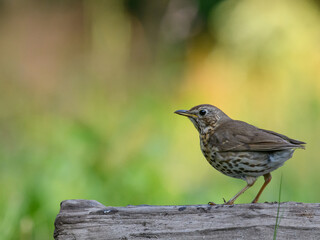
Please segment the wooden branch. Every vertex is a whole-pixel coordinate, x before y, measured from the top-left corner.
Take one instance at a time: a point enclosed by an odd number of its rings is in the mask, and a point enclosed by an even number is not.
[[[58,240],[75,239],[143,239],[210,239],[272,239],[276,222],[278,203],[241,204],[229,206],[223,205],[217,205],[213,206],[207,205],[165,206],[151,206],[147,205],[120,207],[107,207],[96,201],[90,200],[69,200],[61,202],[61,209],[55,221],[55,225],[54,238]],[[303,203],[287,202],[280,204],[280,222],[277,233],[277,239],[320,239],[320,203]]]

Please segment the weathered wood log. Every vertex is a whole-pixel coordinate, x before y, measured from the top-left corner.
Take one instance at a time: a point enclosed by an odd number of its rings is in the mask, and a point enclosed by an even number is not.
[[[242,204],[229,206],[225,205],[217,205],[213,206],[207,205],[165,206],[151,206],[147,205],[120,207],[107,207],[96,201],[90,200],[69,200],[61,202],[61,209],[55,221],[55,225],[54,238],[58,240],[75,239],[272,239],[274,234],[278,207],[278,203]],[[280,204],[279,223],[277,233],[277,239],[320,239],[320,203],[303,203],[287,202]]]

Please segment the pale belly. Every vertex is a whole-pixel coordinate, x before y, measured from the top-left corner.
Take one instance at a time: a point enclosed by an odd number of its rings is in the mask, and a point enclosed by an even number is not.
[[[212,166],[220,172],[228,176],[236,178],[245,179],[246,176],[258,177],[271,172],[283,165],[285,161],[291,158],[294,151],[293,148],[289,150],[278,151],[272,152],[215,152],[217,151],[205,152],[203,150],[203,153],[210,165]]]

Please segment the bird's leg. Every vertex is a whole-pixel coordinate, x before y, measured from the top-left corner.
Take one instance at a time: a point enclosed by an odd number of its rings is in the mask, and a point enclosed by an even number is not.
[[[226,201],[225,205],[233,205],[235,200],[243,193],[255,183],[256,179],[255,177],[246,177],[247,185],[232,198],[227,202]]]
[[[270,173],[268,173],[264,175],[265,182],[264,183],[259,191],[257,195],[252,202],[253,203],[257,203],[261,194],[270,181],[271,181],[272,177]]]

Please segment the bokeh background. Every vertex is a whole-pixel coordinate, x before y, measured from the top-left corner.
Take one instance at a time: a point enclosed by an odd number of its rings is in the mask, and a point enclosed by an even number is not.
[[[320,163],[319,159],[320,133],[320,1],[270,0],[227,0],[223,1],[195,0],[168,0],[158,1],[136,0],[68,0],[22,1],[0,0],[0,171],[0,239],[52,239],[55,217],[59,210],[59,203],[66,199],[94,199],[106,205],[123,206],[130,204],[205,204],[209,201],[223,203],[222,198],[229,199],[245,185],[243,181],[226,177],[209,166],[200,151],[198,134],[190,121],[172,113],[178,109],[188,109],[197,104],[208,103],[216,105],[234,119],[240,119],[265,129],[271,129],[308,143],[306,150],[297,150],[293,158],[273,174],[273,180],[261,197],[261,201],[278,201],[280,178],[282,174],[282,188],[281,201],[319,202]],[[246,203],[252,200],[263,182],[260,178],[254,187],[241,196],[237,203]]]

